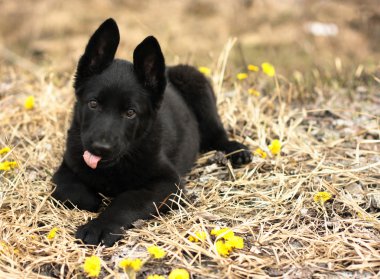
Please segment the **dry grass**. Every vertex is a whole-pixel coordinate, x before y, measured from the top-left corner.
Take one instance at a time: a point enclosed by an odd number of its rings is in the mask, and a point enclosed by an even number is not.
[[[380,232],[379,209],[373,200],[374,195],[380,196],[379,100],[377,83],[366,89],[366,94],[357,93],[353,101],[341,88],[317,87],[314,102],[307,106],[295,105],[294,99],[300,87],[279,76],[274,80],[263,75],[251,75],[248,80],[237,82],[233,73],[226,69],[228,53],[234,42],[230,42],[218,62],[213,77],[220,111],[225,125],[234,137],[246,143],[254,150],[258,147],[265,148],[270,140],[279,138],[284,145],[281,155],[264,159],[255,157],[252,163],[243,168],[233,170],[219,155],[212,152],[201,156],[188,178],[186,195],[182,196],[184,203],[179,209],[149,221],[138,221],[135,228],[126,232],[124,239],[111,248],[97,247],[89,248],[76,243],[73,236],[77,226],[96,216],[85,211],[65,209],[54,205],[49,196],[52,190],[51,176],[61,159],[64,147],[65,135],[71,116],[70,109],[74,100],[70,77],[57,77],[53,74],[32,74],[16,68],[1,68],[0,99],[0,146],[13,146],[12,152],[1,156],[0,161],[16,160],[20,168],[0,174],[0,232],[2,243],[0,247],[0,278],[43,278],[47,277],[80,278],[84,276],[82,265],[86,256],[96,254],[103,259],[101,278],[126,278],[117,266],[118,259],[125,257],[148,258],[146,247],[152,244],[162,246],[169,254],[162,260],[148,260],[137,276],[142,278],[151,273],[168,274],[173,267],[186,268],[194,278],[262,278],[273,277],[296,278],[328,278],[337,277],[374,278],[380,276]],[[214,240],[210,235],[202,244],[190,242],[186,237],[197,231],[209,231],[217,226],[229,227],[246,242],[243,250],[236,250],[227,258],[219,256],[215,249]],[[333,194],[333,199],[322,206],[313,202],[313,195],[319,191],[327,191]],[[36,107],[28,112],[22,106],[24,96],[36,95]],[[253,85],[263,93],[259,98],[248,94],[246,90]],[[47,240],[47,233],[54,227],[60,228],[54,240]]]

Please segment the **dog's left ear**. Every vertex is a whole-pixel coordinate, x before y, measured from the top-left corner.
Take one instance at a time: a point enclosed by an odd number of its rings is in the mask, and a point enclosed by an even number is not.
[[[160,46],[157,40],[153,36],[149,36],[142,41],[135,49],[133,54],[133,58],[134,70],[139,80],[147,89],[151,90],[155,94],[155,98],[161,99],[163,93],[166,85],[165,70],[165,64],[164,57],[161,50]]]
[[[114,59],[115,54],[120,40],[120,36],[118,27],[115,21],[111,17],[101,24],[91,37],[87,45],[84,53],[80,59],[78,65],[77,69],[75,82],[74,87],[77,88],[83,80],[92,76],[100,73],[111,64]]]

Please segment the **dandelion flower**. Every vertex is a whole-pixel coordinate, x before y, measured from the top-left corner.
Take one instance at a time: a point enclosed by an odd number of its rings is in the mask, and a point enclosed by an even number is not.
[[[248,74],[246,73],[238,73],[236,76],[237,79],[239,80],[243,80],[248,78]]]
[[[130,269],[136,272],[140,270],[143,264],[141,260],[142,259],[135,259],[128,258],[121,260],[119,263],[119,267],[124,269],[125,271],[129,269]]]
[[[265,62],[261,64],[262,69],[264,73],[270,77],[273,77],[275,74],[275,69],[273,65],[267,62]]]
[[[255,65],[251,64],[250,63],[247,67],[248,70],[254,72],[258,72],[259,71],[259,67]]]
[[[88,277],[98,277],[101,269],[101,261],[99,257],[94,255],[90,257],[88,257],[86,258],[83,266],[83,270],[87,273]]]
[[[332,197],[331,193],[327,192],[319,192],[315,194],[313,198],[315,202],[320,204],[323,205],[324,205],[324,203],[332,198]]]
[[[250,88],[249,90],[248,88],[248,93],[251,95],[258,97],[260,96],[260,92],[252,88]]]
[[[267,157],[267,153],[260,148],[257,148],[254,152],[254,154],[264,159]]]
[[[244,239],[241,237],[237,236],[233,236],[229,238],[225,241],[225,244],[227,247],[239,249],[243,249],[244,247]]]
[[[51,240],[55,238],[56,234],[57,233],[59,229],[57,227],[53,227],[55,228],[52,228],[49,232],[47,236],[48,239]]]
[[[231,247],[227,245],[226,244],[224,240],[217,240],[215,244],[216,249],[219,255],[220,255],[224,257],[230,256],[229,255],[232,250],[232,247]]]
[[[0,241],[0,253],[4,253],[8,251],[8,249],[7,245],[4,241]]]
[[[279,154],[281,151],[281,142],[277,139],[276,139],[271,142],[271,143],[268,147],[272,154],[275,155]]]
[[[199,72],[200,72],[205,75],[208,76],[211,74],[211,69],[207,67],[201,66],[199,67],[198,68]]]
[[[25,109],[29,110],[33,109],[35,104],[35,100],[34,96],[29,96],[25,99],[24,104]]]
[[[18,166],[17,162],[13,161],[3,161],[5,162],[0,162],[0,171],[8,171],[17,167]]]
[[[222,228],[220,229],[214,229],[211,231],[211,235],[213,235],[217,237],[222,237],[220,238],[228,239],[234,236],[234,232],[231,229],[227,228]]]
[[[196,242],[203,241],[207,238],[207,233],[202,231],[198,231],[194,233],[196,235],[191,235],[187,238],[192,242]]]
[[[11,148],[9,147],[5,147],[1,149],[0,150],[0,155],[5,154],[11,151]]]
[[[152,274],[154,275],[148,275],[146,279],[165,279],[165,276],[156,274]]]
[[[153,246],[155,245],[148,247],[147,249],[148,251],[154,258],[159,259],[163,258],[166,254],[166,252],[161,248],[157,246]]]
[[[190,277],[189,272],[187,270],[183,269],[173,269],[170,273],[168,277],[168,279],[189,279]]]

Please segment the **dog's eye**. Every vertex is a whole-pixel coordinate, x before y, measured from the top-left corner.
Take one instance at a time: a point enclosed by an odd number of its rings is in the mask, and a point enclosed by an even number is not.
[[[129,119],[133,119],[136,115],[136,114],[135,110],[131,109],[128,109],[127,111],[123,113],[123,116]]]
[[[88,102],[88,107],[93,110],[97,109],[98,107],[98,102],[96,100],[92,100]]]

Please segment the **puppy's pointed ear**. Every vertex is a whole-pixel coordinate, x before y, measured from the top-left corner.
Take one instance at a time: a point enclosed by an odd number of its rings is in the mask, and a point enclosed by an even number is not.
[[[80,59],[78,65],[77,69],[75,82],[74,87],[77,88],[83,80],[87,78],[100,73],[107,67],[111,64],[113,60],[120,40],[120,36],[118,27],[115,21],[111,18],[110,18],[103,22],[91,37],[87,45],[84,53]]]
[[[166,85],[165,72],[165,64],[164,57],[161,50],[160,46],[157,40],[153,36],[149,36],[142,41],[135,49],[133,55],[134,70],[140,82],[148,89],[154,92],[155,98],[161,99],[163,93]]]

